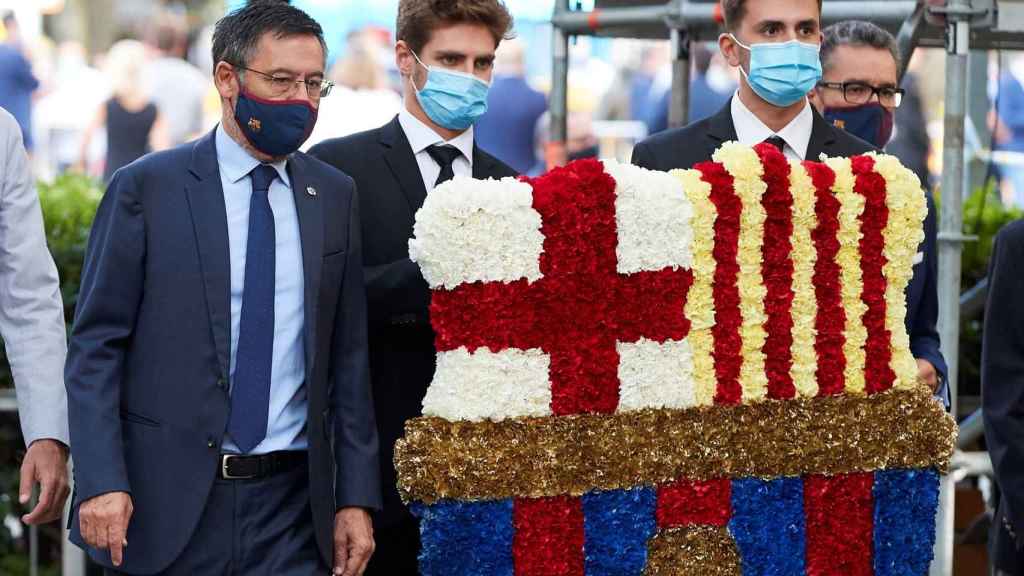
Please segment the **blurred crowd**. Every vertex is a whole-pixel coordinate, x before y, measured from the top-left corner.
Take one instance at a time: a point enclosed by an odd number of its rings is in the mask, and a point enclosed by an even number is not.
[[[210,28],[188,23],[179,13],[160,14],[138,30],[131,30],[104,52],[90,56],[82,42],[24,38],[14,14],[7,12],[0,35],[0,106],[18,118],[38,176],[49,179],[70,168],[107,181],[115,170],[148,152],[184,143],[210,130],[220,118],[220,104],[211,79]],[[668,128],[671,93],[671,57],[667,41],[577,39],[571,51],[566,151],[568,159],[615,156],[626,160],[633,143]],[[500,44],[487,114],[474,127],[481,146],[523,174],[538,175],[546,170],[549,129],[547,94],[551,84],[546,52],[515,39]],[[352,134],[384,124],[401,110],[401,79],[395,67],[393,31],[373,25],[350,33],[332,52],[330,78],[338,87],[320,105],[318,122],[304,150],[326,139]],[[1024,56],[1002,56],[1005,66],[991,66],[989,92],[992,108],[987,127],[991,132],[994,167],[1004,205],[1024,206]],[[908,95],[896,113],[896,129],[888,150],[914,169],[923,182],[935,184],[941,169],[935,150],[941,131],[941,95],[922,95],[920,69],[935,66],[937,60],[915,57],[903,83]],[[692,45],[688,120],[693,121],[712,115],[728,102],[739,81],[735,68],[728,67],[714,42]]]

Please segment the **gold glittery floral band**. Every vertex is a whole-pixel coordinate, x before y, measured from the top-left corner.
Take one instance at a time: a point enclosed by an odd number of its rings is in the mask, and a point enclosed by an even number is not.
[[[546,497],[669,483],[682,477],[699,480],[727,477],[774,477],[814,474],[833,475],[893,468],[947,468],[953,449],[957,426],[925,388],[894,390],[872,396],[840,396],[763,402],[751,405],[702,407],[685,410],[649,410],[609,415],[584,415],[475,422],[452,422],[437,418],[417,418],[406,423],[406,435],[394,447],[402,499],[430,504],[440,499],[489,500],[516,497]]]
[[[645,576],[738,576],[742,575],[740,558],[732,537],[725,527],[696,526],[688,528],[678,528],[663,530],[650,540],[648,547],[648,561],[644,572]]]

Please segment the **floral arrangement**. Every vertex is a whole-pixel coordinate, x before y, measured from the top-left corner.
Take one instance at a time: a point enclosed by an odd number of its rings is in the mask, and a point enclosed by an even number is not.
[[[421,520],[423,574],[529,576],[779,574],[908,575],[925,573],[931,559],[939,477],[952,453],[955,424],[919,384],[904,325],[904,292],[923,233],[926,202],[915,176],[888,155],[794,163],[769,144],[750,148],[729,142],[709,162],[667,175],[613,162],[582,160],[535,179],[487,181],[456,179],[433,190],[420,210],[409,252],[433,290],[431,317],[438,353],[436,374],[423,402],[423,417],[409,421],[395,453],[400,489]]]

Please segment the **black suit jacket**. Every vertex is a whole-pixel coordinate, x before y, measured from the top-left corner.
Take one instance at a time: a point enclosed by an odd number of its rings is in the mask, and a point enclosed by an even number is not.
[[[738,139],[731,113],[731,100],[715,115],[681,128],[670,130],[656,134],[637,144],[633,152],[632,163],[651,170],[668,171],[676,169],[689,169],[701,162],[710,161],[715,151],[724,143]],[[812,106],[813,124],[811,136],[805,159],[816,161],[822,153],[832,157],[849,157],[875,150],[870,144],[828,124]]]
[[[992,527],[993,559],[997,567],[1012,574],[1024,573],[1024,521],[1024,305],[1020,302],[1024,290],[1024,274],[1020,271],[1024,263],[1024,221],[1017,221],[1006,226],[997,236],[990,261],[989,290],[984,323],[982,362],[982,399],[986,438],[996,478],[1003,496]],[[1006,526],[1011,526],[1017,537],[1015,542]]]
[[[320,143],[309,153],[354,177],[360,197],[366,289],[369,312],[371,377],[380,436],[382,489],[384,496],[384,510],[376,518],[379,527],[391,526],[409,517],[398,496],[393,461],[394,442],[404,434],[404,422],[421,414],[422,400],[433,377],[435,365],[434,335],[429,323],[430,291],[417,265],[409,259],[408,242],[412,236],[416,212],[422,205],[427,193],[413,151],[397,118],[378,129]],[[480,179],[516,176],[515,171],[478,147],[473,147],[473,177]]]
[[[230,408],[228,383],[231,329],[228,223],[213,134],[200,140],[144,157],[117,172],[102,200],[91,230],[65,372],[75,479],[70,540],[85,548],[79,529],[78,508],[82,501],[113,491],[130,492],[135,510],[126,534],[131,547],[120,570],[133,575],[160,572],[178,557],[195,530],[214,480]],[[311,506],[316,538],[326,564],[333,565],[333,526],[336,509],[345,506],[380,507],[376,432],[368,374],[365,300],[356,192],[350,177],[298,152],[287,161],[299,223],[304,274],[307,422]],[[89,549],[91,558],[110,568],[109,553]]]

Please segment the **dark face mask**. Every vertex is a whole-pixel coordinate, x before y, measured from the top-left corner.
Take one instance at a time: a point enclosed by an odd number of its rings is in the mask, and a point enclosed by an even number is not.
[[[880,149],[886,145],[892,136],[894,121],[894,112],[875,102],[848,108],[825,108],[823,116],[832,125],[858,137]]]
[[[295,152],[306,140],[312,131],[317,119],[318,110],[307,100],[288,100],[280,101],[263,99],[255,96],[242,89],[239,94],[235,108],[235,118],[243,134],[256,150],[273,157],[283,157]]]

